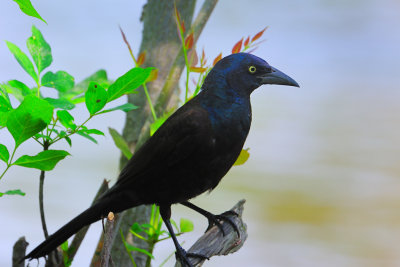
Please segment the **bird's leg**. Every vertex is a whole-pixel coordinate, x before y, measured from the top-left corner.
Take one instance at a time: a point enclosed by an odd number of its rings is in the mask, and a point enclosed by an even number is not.
[[[221,214],[217,215],[211,213],[187,201],[179,203],[187,207],[196,211],[204,216],[208,219],[209,224],[205,232],[206,232],[210,229],[215,225],[219,228],[223,235],[225,235],[221,222],[222,220],[230,224],[232,227],[236,232],[239,238],[240,238],[240,233],[238,228],[231,218],[230,218],[226,215],[233,215],[238,216],[237,212],[231,211],[227,211]]]
[[[176,256],[183,266],[193,267],[193,266],[189,260],[188,257],[198,257],[203,259],[207,259],[209,258],[202,255],[192,253],[188,253],[182,248],[178,242],[175,234],[174,233],[173,228],[170,222],[171,212],[171,208],[170,206],[166,206],[160,205],[160,214],[170,234],[176,248]]]

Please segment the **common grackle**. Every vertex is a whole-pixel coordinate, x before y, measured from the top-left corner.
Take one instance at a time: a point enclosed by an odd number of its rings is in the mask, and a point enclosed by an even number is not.
[[[102,195],[95,203],[56,232],[27,255],[23,259],[30,259],[42,257],[48,254],[83,227],[103,218],[111,211],[117,213],[139,205],[156,203],[160,208],[160,213],[172,237],[177,251],[176,255],[183,265],[191,266],[185,251],[179,244],[174,233],[170,222],[171,210],[171,205],[180,203],[199,212],[208,218],[210,224],[218,224],[223,215],[213,215],[187,201],[208,190],[213,190],[232,166],[240,153],[249,131],[252,117],[250,99],[250,95],[255,89],[264,84],[276,84],[294,86],[299,86],[293,79],[271,66],[261,58],[245,53],[237,53],[226,57],[220,60],[207,75],[200,93],[172,114],[158,130],[131,158],[121,172],[115,185]]]

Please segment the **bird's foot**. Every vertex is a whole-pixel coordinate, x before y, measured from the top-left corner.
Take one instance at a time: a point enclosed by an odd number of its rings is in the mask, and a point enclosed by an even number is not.
[[[208,261],[209,259],[210,258],[203,255],[194,253],[189,253],[185,251],[182,247],[179,247],[176,252],[175,254],[178,261],[181,263],[182,267],[194,267],[192,263],[190,262],[188,257],[192,257],[199,258],[203,260],[207,259]]]
[[[236,232],[239,238],[240,238],[240,232],[237,226],[231,218],[227,216],[230,215],[239,216],[236,212],[232,211],[227,211],[221,214],[217,215],[215,215],[210,213],[206,215],[207,218],[209,223],[208,227],[205,232],[206,232],[211,229],[214,225],[218,227],[221,232],[222,232],[223,236],[225,236],[225,232],[223,229],[221,221],[225,221],[225,222],[229,223]]]

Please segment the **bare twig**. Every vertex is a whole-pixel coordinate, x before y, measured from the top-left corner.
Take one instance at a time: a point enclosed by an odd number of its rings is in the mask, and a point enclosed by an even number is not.
[[[13,247],[12,264],[13,267],[24,267],[24,261],[21,261],[21,259],[25,256],[26,252],[26,249],[29,243],[26,242],[25,237],[22,237],[18,239],[18,240],[14,245]]]
[[[217,226],[214,226],[196,241],[195,244],[186,252],[205,256],[206,258],[210,258],[213,256],[227,255],[233,253],[237,251],[242,247],[244,243],[247,238],[247,228],[246,224],[242,220],[242,212],[243,214],[245,200],[241,200],[230,210],[235,212],[239,215],[237,216],[233,214],[227,216],[232,219],[232,220],[238,228],[240,233],[240,239],[235,231],[229,223],[223,222],[222,226],[225,234],[224,236]],[[190,257],[189,259],[193,266],[202,266],[205,260],[200,258],[194,257]],[[180,261],[175,264],[175,267],[181,267]]]
[[[105,233],[104,244],[103,249],[101,255],[101,267],[108,267],[109,265],[113,266],[112,259],[110,254],[113,240],[114,239],[112,236],[116,217],[114,213],[110,212],[107,217],[107,223]]]

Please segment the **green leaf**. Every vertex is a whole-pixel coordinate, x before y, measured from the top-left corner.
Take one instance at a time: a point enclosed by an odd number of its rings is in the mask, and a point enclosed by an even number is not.
[[[61,244],[60,247],[62,251],[67,252],[68,250],[68,240],[67,240]]]
[[[25,53],[21,51],[19,47],[14,44],[10,42],[6,41],[7,46],[18,62],[22,67],[36,82],[37,83],[39,83],[38,75],[37,74],[32,63]]]
[[[57,116],[62,125],[67,129],[70,129],[75,130],[77,127],[75,123],[74,125],[74,118],[68,111],[64,110],[58,110],[57,112]]]
[[[70,155],[67,151],[61,150],[46,150],[41,152],[34,156],[23,155],[14,162],[13,165],[16,165],[30,168],[34,168],[45,171],[49,171],[53,169],[58,162],[63,159],[67,156]]]
[[[54,88],[60,92],[66,92],[72,89],[74,85],[74,77],[64,71],[58,71],[54,73],[50,71],[43,76],[41,81],[43,86]]]
[[[86,106],[90,114],[93,115],[104,107],[107,102],[107,91],[101,86],[98,83],[94,82],[90,82],[88,89],[85,94],[85,100]]]
[[[234,164],[234,166],[243,165],[248,159],[250,155],[248,151],[249,151],[249,148],[245,149],[242,149],[242,152],[241,150],[240,154],[236,160]]]
[[[109,132],[113,139],[115,144],[121,151],[127,159],[130,159],[132,156],[133,155],[129,148],[128,144],[127,143],[121,135],[114,129],[110,127],[108,128]]]
[[[98,113],[99,114],[107,113],[110,112],[114,111],[119,110],[126,112],[128,112],[130,111],[138,108],[138,106],[136,106],[130,103],[126,103],[126,104],[121,105],[110,109],[104,110]]]
[[[53,112],[53,108],[47,101],[40,99],[32,95],[30,95],[25,97],[24,101],[20,105],[19,107],[14,110],[10,111],[7,121],[7,127],[14,139],[17,147],[23,142],[38,133],[46,127],[51,121]]]
[[[6,127],[7,122],[9,114],[12,112],[8,111],[10,112],[4,112],[0,111],[0,129],[4,128],[5,127]]]
[[[66,99],[58,98],[59,99],[49,98],[44,98],[44,100],[45,100],[51,104],[54,108],[57,108],[67,110],[72,110],[75,106],[75,104]]]
[[[32,36],[27,39],[27,46],[34,61],[36,65],[39,74],[52,63],[52,57],[50,45],[46,42],[41,33],[35,26],[32,26]]]
[[[80,130],[88,134],[90,134],[103,135],[103,136],[105,135],[102,131],[95,129],[82,129],[84,130]]]
[[[125,243],[126,248],[130,251],[136,251],[144,254],[153,259],[154,259],[154,257],[151,253],[144,249],[138,248],[126,242]]]
[[[187,219],[181,218],[180,223],[180,230],[182,233],[189,232],[193,231],[194,227],[193,222]]]
[[[99,70],[81,82],[77,84],[70,90],[66,92],[59,92],[59,96],[63,98],[65,98],[71,100],[75,99],[77,96],[83,94],[87,89],[89,85],[92,81],[97,83],[104,87],[108,87],[108,80],[107,75],[105,70]],[[73,102],[74,104],[81,103],[74,100]],[[84,95],[83,97],[78,98],[83,100],[81,102],[85,101],[84,100]]]
[[[83,130],[79,130],[81,131],[75,132],[80,135],[81,135],[81,136],[86,138],[88,139],[96,144],[98,143],[96,139],[95,139],[91,136],[88,134],[86,134]]]
[[[65,136],[64,139],[66,140],[70,147],[72,147],[72,143],[71,139],[67,136]]]
[[[25,196],[25,193],[20,190],[21,189],[17,189],[15,190],[9,190],[5,192],[4,193],[0,192],[0,197],[2,197],[4,195],[18,195]]]
[[[141,226],[141,225],[136,222],[131,226],[130,231],[132,231],[136,233],[140,233],[144,231],[144,230]]]
[[[110,102],[122,96],[122,95],[131,93],[142,84],[144,83],[149,76],[153,68],[148,68],[144,69],[140,68],[133,68],[126,73],[120,77],[109,87],[108,91],[108,102]]]
[[[12,110],[12,107],[9,101],[1,95],[0,96],[0,111],[2,112],[6,112]]]
[[[24,83],[17,80],[11,80],[7,82],[12,87],[19,90],[22,95],[23,96],[24,96],[28,95],[32,93],[31,89],[26,85]]]
[[[0,112],[6,112],[12,110],[12,106],[8,95],[6,87],[2,84],[0,84]]]
[[[0,144],[0,160],[5,161],[3,162],[8,163],[9,157],[10,156],[8,150],[6,146],[2,144]]]
[[[41,20],[47,24],[47,23],[38,13],[32,5],[30,1],[31,0],[14,0],[19,6],[22,12],[29,16],[35,17]]]

